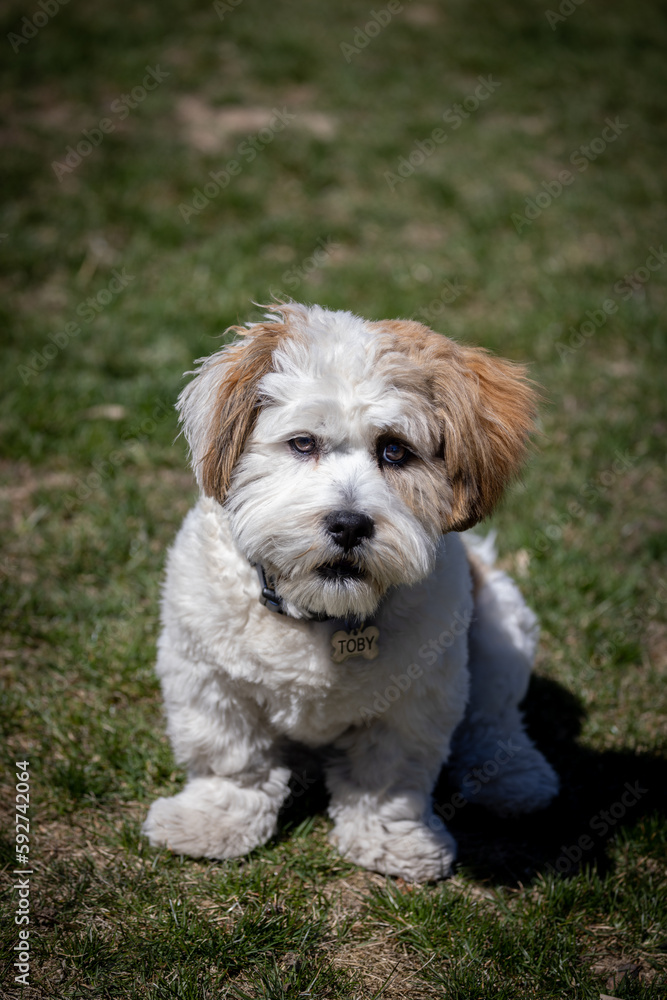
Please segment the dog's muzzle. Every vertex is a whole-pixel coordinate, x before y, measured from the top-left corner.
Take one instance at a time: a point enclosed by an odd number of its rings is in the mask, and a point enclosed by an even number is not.
[[[343,559],[341,560],[325,564],[317,568],[317,572],[319,576],[326,580],[337,582],[341,582],[346,580],[363,579],[365,575],[362,569],[349,560]]]

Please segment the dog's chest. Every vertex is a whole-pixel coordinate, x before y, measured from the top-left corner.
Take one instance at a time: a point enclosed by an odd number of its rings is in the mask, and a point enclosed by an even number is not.
[[[404,711],[427,690],[441,702],[438,690],[457,689],[456,675],[465,669],[467,654],[466,629],[460,623],[470,620],[471,597],[467,565],[460,540],[455,537],[439,555],[433,575],[415,586],[393,589],[376,618],[357,634],[345,630],[342,622],[304,622],[273,613],[259,603],[259,588],[255,571],[231,544],[221,544],[217,511],[203,502],[188,517],[170,555],[162,612],[170,643],[198,661],[200,681],[207,672],[232,696],[255,702],[274,731],[313,746],[327,744],[351,726],[359,726],[380,715]]]
[[[274,728],[296,740],[312,745],[321,745],[329,742],[351,725],[359,724],[363,720],[365,709],[371,710],[378,693],[386,688],[397,663],[396,639],[387,632],[385,637],[375,625],[375,635],[365,636],[362,645],[358,634],[343,632],[340,623],[319,623],[293,628],[281,619],[264,623],[271,637],[256,679],[255,695],[262,704]],[[378,655],[370,660],[355,651],[362,646],[364,652],[370,638],[379,647]],[[354,644],[355,652],[340,662],[340,641],[345,643],[345,651]],[[387,648],[383,648],[383,638],[387,639]]]
[[[428,642],[443,633],[443,606],[437,599],[432,607],[424,589],[412,587],[407,608],[404,595],[397,594],[387,603],[373,623],[358,632],[346,632],[341,623],[312,623],[294,622],[260,608],[254,615],[255,627],[245,633],[247,644],[244,661],[254,665],[251,687],[274,729],[305,744],[315,746],[329,743],[351,726],[362,726],[387,713],[407,710],[409,703],[424,696],[424,691],[456,687],[455,676],[466,667],[467,645],[465,628],[444,636],[436,658]],[[369,641],[377,655],[367,658]],[[350,645],[350,657],[340,660],[341,654],[347,652]]]

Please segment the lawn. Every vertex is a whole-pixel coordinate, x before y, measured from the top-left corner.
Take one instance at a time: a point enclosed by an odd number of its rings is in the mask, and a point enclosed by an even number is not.
[[[667,994],[667,587],[665,505],[667,234],[666,178],[667,8],[658,2],[442,0],[339,4],[277,0],[71,0],[10,1],[2,11],[2,352],[0,401],[1,641],[3,943],[0,995],[12,998],[354,998],[483,1000],[661,998]],[[549,810],[521,822],[496,819],[476,806],[455,809],[445,774],[436,793],[460,848],[456,876],[442,884],[418,887],[353,868],[328,846],[325,790],[297,786],[276,838],[244,860],[201,862],[151,850],[139,831],[149,803],[183,784],[166,739],[153,666],[164,553],[196,494],[173,409],[186,370],[217,347],[227,326],[256,316],[273,294],[352,310],[369,318],[414,317],[447,335],[529,364],[545,398],[526,473],[485,528],[497,528],[501,563],[514,574],[542,622],[541,650],[525,707],[530,731],[562,776],[562,793]],[[29,942],[29,986],[15,982],[15,960]],[[29,786],[29,809],[16,812],[17,784]],[[30,821],[27,839],[18,841],[16,819]]]

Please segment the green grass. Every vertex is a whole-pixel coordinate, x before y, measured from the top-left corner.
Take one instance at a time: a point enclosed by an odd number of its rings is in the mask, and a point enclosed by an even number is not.
[[[12,2],[2,12],[3,158],[0,410],[3,623],[0,715],[4,738],[2,859],[7,887],[14,882],[14,760],[30,759],[32,986],[24,997],[291,998],[447,997],[459,1000],[664,997],[667,945],[665,691],[667,585],[664,470],[667,265],[641,271],[665,236],[665,123],[667,15],[662,4],[587,1],[551,30],[545,2],[410,2],[347,63],[342,48],[372,16],[367,5],[244,1],[218,16],[212,4],[196,1],[76,3],[66,4],[16,53],[7,37],[40,8]],[[322,788],[296,799],[275,840],[242,861],[208,864],[152,851],[139,829],[151,799],[176,790],[182,780],[166,740],[153,662],[163,556],[195,494],[172,406],[193,359],[212,352],[227,325],[250,318],[277,291],[370,317],[424,317],[439,331],[528,363],[547,396],[532,461],[495,516],[503,564],[515,574],[544,625],[538,667],[526,704],[529,728],[563,777],[563,793],[549,811],[520,823],[497,821],[473,805],[456,811],[449,825],[461,846],[458,875],[442,885],[417,888],[357,871],[329,848]],[[238,107],[297,116],[248,162],[238,145],[263,125],[228,131],[226,114]],[[13,981],[16,894],[3,897],[2,995],[21,996]],[[114,129],[59,181],[52,166],[110,115]],[[235,157],[243,170],[186,222],[180,209]],[[438,127],[448,138],[392,190],[386,178]],[[475,94],[479,76],[501,84],[454,130],[442,115]],[[121,119],[111,104],[141,85],[149,66],[170,74]],[[570,157],[602,136],[607,117],[628,125],[580,170]],[[565,169],[574,177],[548,205],[545,193]],[[514,222],[538,196],[542,210],[527,224]],[[627,784],[641,789],[631,807],[620,803]],[[309,259],[322,244],[331,250],[314,270]],[[443,777],[437,799],[447,804],[453,791]]]

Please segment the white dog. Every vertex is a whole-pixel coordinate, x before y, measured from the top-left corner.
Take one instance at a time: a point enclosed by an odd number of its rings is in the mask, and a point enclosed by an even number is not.
[[[169,555],[157,662],[175,757],[188,768],[188,783],[178,795],[154,801],[143,829],[152,844],[197,857],[226,858],[242,855],[271,838],[289,791],[290,771],[282,754],[287,743],[323,749],[334,840],[343,856],[362,866],[416,882],[450,874],[456,844],[433,809],[432,790],[445,761],[464,796],[507,816],[545,807],[558,791],[558,777],[524,732],[519,705],[526,692],[537,636],[536,619],[507,575],[489,565],[489,553],[458,535],[488,514],[519,467],[533,418],[534,394],[521,367],[453,342],[412,321],[366,322],[348,313],[290,304],[272,307],[264,321],[233,330],[243,336],[202,363],[178,403],[202,497],[187,517]]]

